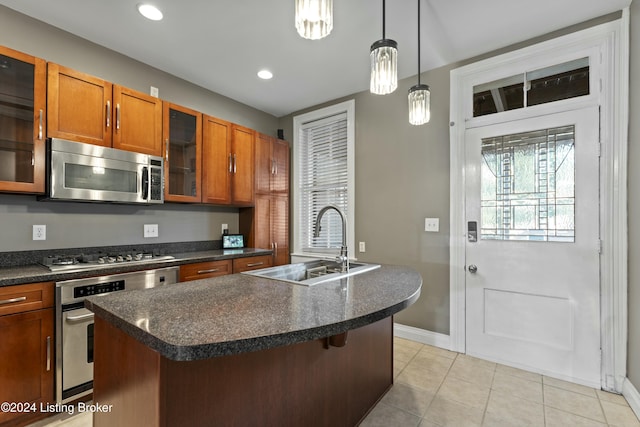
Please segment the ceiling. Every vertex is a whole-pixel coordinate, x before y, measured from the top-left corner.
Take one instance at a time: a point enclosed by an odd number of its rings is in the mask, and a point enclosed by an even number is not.
[[[164,19],[158,22],[150,21],[138,14],[136,6],[141,0],[0,0],[1,4],[215,92],[279,117],[310,106],[369,89],[369,51],[371,43],[382,38],[382,2],[374,0],[334,0],[334,29],[328,37],[314,41],[302,39],[294,29],[294,0],[148,0],[163,11]],[[631,0],[420,0],[422,9],[421,67],[424,71],[465,59],[622,9],[630,4]],[[386,3],[386,37],[398,41],[399,78],[415,76],[417,72],[417,0],[391,0]],[[255,75],[262,67],[271,70],[275,77],[266,82]]]

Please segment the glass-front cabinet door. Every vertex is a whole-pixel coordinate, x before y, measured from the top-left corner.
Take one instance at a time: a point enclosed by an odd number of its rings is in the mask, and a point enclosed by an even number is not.
[[[0,46],[0,192],[44,193],[45,172],[46,102],[46,61],[5,47]]]
[[[202,115],[196,111],[170,103],[164,102],[164,139],[165,145],[164,149],[165,161],[165,201],[186,202],[201,202],[201,163],[202,141]]]

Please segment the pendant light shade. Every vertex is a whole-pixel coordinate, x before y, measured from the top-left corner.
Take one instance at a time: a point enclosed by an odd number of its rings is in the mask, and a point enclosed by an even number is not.
[[[397,87],[397,42],[393,40],[385,38],[385,1],[383,0],[383,38],[373,43],[370,50],[371,73],[370,82],[370,93],[382,95],[392,93]]]
[[[410,124],[415,125],[421,125],[430,122],[430,90],[428,85],[422,84],[420,82],[420,10],[420,0],[418,0],[418,84],[410,88],[408,94],[409,120]]]
[[[408,96],[409,114],[409,122],[413,125],[421,125],[429,122],[430,118],[430,93],[429,86],[424,84],[418,84],[410,88]]]
[[[333,0],[295,0],[295,24],[298,34],[304,38],[314,40],[321,39],[329,35],[333,27],[333,14],[332,10]]]

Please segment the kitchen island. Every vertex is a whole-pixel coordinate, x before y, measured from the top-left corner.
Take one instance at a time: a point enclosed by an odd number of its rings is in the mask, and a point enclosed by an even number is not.
[[[87,299],[85,306],[96,313],[94,359],[94,403],[110,406],[110,411],[94,413],[94,426],[253,425],[310,425],[353,426],[359,422],[393,383],[393,315],[413,303],[419,297],[422,280],[418,273],[410,268],[384,265],[377,269],[347,278],[308,287],[270,279],[238,274],[139,291],[121,292]]]

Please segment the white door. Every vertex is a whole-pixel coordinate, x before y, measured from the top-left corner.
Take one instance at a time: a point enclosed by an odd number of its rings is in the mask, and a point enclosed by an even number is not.
[[[600,387],[599,210],[599,118],[597,108],[588,108],[471,129],[466,131],[466,220],[469,228],[466,246],[466,348],[468,354],[594,387]]]

